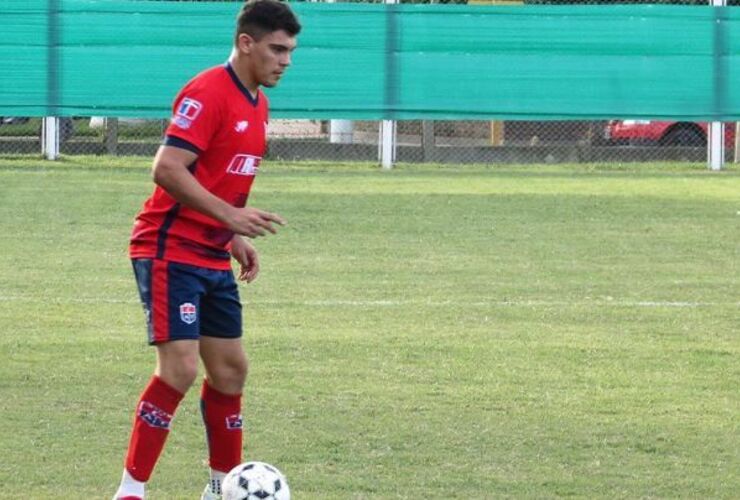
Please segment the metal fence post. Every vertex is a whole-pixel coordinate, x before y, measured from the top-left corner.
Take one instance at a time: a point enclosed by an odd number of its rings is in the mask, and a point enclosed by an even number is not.
[[[60,152],[60,121],[58,117],[44,117],[42,121],[41,137],[42,153],[45,158],[49,160],[54,160],[58,159]]]
[[[388,5],[387,9],[386,38],[385,94],[386,116],[394,115],[398,97],[398,69],[395,53],[398,49],[399,37],[395,8],[389,6],[398,4],[400,0],[383,0]],[[395,120],[381,120],[380,125],[379,156],[383,169],[392,169],[396,155],[397,129]]]
[[[435,138],[434,135],[434,121],[430,120],[422,120],[422,126],[421,139],[423,162],[431,162],[434,157]]]
[[[47,91],[46,99],[47,117],[43,118],[41,138],[42,152],[45,158],[49,160],[57,160],[60,152],[60,122],[59,117],[61,91],[60,66],[61,56],[60,52],[61,36],[60,7],[60,0],[47,0],[47,79],[46,83]]]
[[[717,171],[722,169],[725,161],[725,124],[721,122],[712,122],[709,124],[708,137],[708,164],[710,169]]]
[[[119,123],[118,118],[108,117],[104,121],[104,140],[106,152],[110,155],[117,155],[118,149],[118,135]]]
[[[724,54],[726,46],[723,33],[724,29],[721,25],[721,21],[718,16],[715,16],[714,37],[714,57],[715,103],[718,110],[722,110],[722,105],[724,101],[725,86],[723,82],[727,75],[723,74],[725,68],[722,58]],[[723,168],[725,160],[725,123],[716,121],[709,124],[708,137],[708,165],[711,170],[717,171]],[[710,6],[715,7],[721,7],[726,6],[726,0],[710,0]]]
[[[382,120],[380,126],[379,152],[381,164],[383,169],[391,169],[396,158],[396,121],[392,120]]]

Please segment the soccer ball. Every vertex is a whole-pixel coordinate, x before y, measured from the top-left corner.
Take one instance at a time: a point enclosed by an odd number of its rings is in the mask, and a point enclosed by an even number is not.
[[[290,500],[290,491],[285,476],[274,466],[261,462],[252,461],[238,465],[227,474],[222,483],[223,500]]]

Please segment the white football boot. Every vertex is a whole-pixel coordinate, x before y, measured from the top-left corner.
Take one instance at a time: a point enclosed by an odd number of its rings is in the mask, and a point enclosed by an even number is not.
[[[202,494],[201,500],[221,500],[222,498],[220,482],[221,481],[211,480],[206,486]]]

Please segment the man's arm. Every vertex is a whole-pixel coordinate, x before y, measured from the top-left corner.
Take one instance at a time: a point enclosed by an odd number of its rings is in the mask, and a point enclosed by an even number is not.
[[[238,208],[233,206],[211,193],[200,184],[187,168],[197,160],[197,154],[188,150],[171,146],[161,146],[154,159],[153,168],[153,176],[154,182],[165,190],[180,203],[217,220],[236,233],[252,238],[265,235],[267,231],[274,234],[276,230],[272,222],[282,225],[286,222],[276,214],[250,207]]]
[[[249,241],[244,239],[239,235],[235,235],[232,240],[231,249],[231,253],[234,258],[240,265],[240,270],[238,275],[238,279],[250,283],[256,278],[259,272],[259,259],[257,251]]]

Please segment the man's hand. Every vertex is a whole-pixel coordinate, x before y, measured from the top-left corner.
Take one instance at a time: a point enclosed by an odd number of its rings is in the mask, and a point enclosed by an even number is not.
[[[245,281],[250,284],[257,276],[259,272],[259,258],[256,250],[249,242],[236,234],[232,240],[231,252],[233,257],[240,265],[240,271],[238,277],[239,281]]]
[[[226,221],[227,226],[236,233],[252,238],[266,235],[268,232],[274,234],[277,232],[273,224],[284,225],[285,221],[279,215],[252,207],[245,207],[243,208],[234,208]]]

